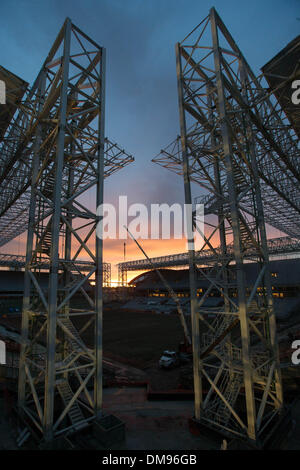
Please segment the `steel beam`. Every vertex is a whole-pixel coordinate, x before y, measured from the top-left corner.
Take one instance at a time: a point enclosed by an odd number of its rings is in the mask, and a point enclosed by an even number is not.
[[[27,98],[28,118],[8,159],[8,166],[2,168],[0,179],[4,184],[13,172],[20,180],[19,190],[25,195],[30,185],[29,219],[24,279],[25,285],[22,319],[22,344],[20,362],[18,407],[20,413],[36,430],[44,441],[49,442],[64,433],[81,429],[102,415],[102,344],[103,284],[110,283],[110,265],[103,263],[103,243],[101,237],[96,237],[96,229],[100,220],[95,209],[103,203],[104,179],[134,160],[131,156],[105,138],[105,49],[99,46],[67,18]],[[20,197],[20,193],[12,192],[4,202],[3,213],[15,207],[14,201]],[[84,197],[93,187],[95,191],[94,208],[87,208]],[[24,259],[3,255],[2,263],[24,264]],[[30,156],[25,178],[20,171],[25,154]],[[88,343],[84,333],[90,327],[93,332],[92,338]],[[45,290],[41,273],[48,273],[48,285]],[[95,288],[91,293],[89,281],[94,278]],[[87,403],[83,403],[79,398],[82,392],[87,398]],[[78,305],[79,293],[82,297],[82,305]],[[89,391],[92,387],[94,391],[93,397]]]
[[[177,47],[177,74],[179,86],[179,112],[181,136],[155,158],[155,162],[184,176],[185,189],[191,181],[201,185],[203,196],[196,203],[205,203],[206,227],[203,247],[189,264],[192,273],[196,262],[199,279],[206,279],[208,286],[198,304],[197,325],[193,321],[193,335],[199,356],[194,359],[194,377],[203,376],[211,386],[204,402],[200,390],[195,386],[195,419],[228,435],[239,436],[258,442],[262,437],[262,431],[270,418],[274,420],[283,405],[269,264],[269,257],[277,243],[266,238],[265,220],[295,238],[300,238],[299,155],[298,142],[282,120],[282,113],[260,80],[256,78],[235,42],[213,7],[207,16]],[[218,289],[224,298],[224,307],[215,310],[213,319],[202,305],[213,288]],[[250,293],[245,279],[245,263],[250,260],[259,264],[256,288]],[[157,260],[158,265],[187,265],[188,256],[183,254]],[[141,262],[121,263],[119,269],[134,269]],[[220,246],[215,249],[210,240],[217,235]],[[274,209],[279,200],[284,211]],[[191,284],[191,304],[194,290],[193,278]]]

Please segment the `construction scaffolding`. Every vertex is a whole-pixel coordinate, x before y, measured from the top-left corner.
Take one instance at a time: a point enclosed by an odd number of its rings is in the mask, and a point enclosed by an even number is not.
[[[110,265],[103,263],[103,243],[101,237],[96,236],[96,228],[100,218],[95,209],[103,203],[103,179],[133,161],[133,157],[104,137],[105,101],[105,49],[97,44],[67,18],[54,43],[34,83],[19,106],[19,110],[7,128],[1,146],[0,179],[1,245],[27,229],[27,234],[22,321],[22,342],[19,373],[18,412],[28,427],[43,440],[48,442],[59,436],[81,429],[102,416],[102,319],[103,303],[102,286],[110,281]],[[72,304],[73,296],[79,292],[89,307],[79,308]],[[2,263],[23,264],[23,259],[8,259],[10,255],[2,255]],[[93,339],[87,345],[83,336],[88,327],[94,330]],[[49,277],[48,289],[43,288],[40,274],[47,272]],[[93,189],[94,209],[87,207],[88,199],[87,192]],[[92,279],[95,285],[93,295],[88,288]]]
[[[156,158],[155,162],[184,176],[185,204],[192,204],[191,181],[201,185],[203,196],[197,201],[205,205],[205,227],[203,251],[210,248],[215,260],[204,271],[196,258],[193,237],[189,241],[189,266],[194,368],[195,420],[231,437],[236,436],[260,443],[283,409],[283,401],[274,312],[265,221],[292,237],[300,238],[300,208],[299,187],[300,165],[298,140],[283,111],[265,84],[263,76],[256,78],[234,40],[213,7],[207,16],[176,48],[180,127],[180,137]],[[244,267],[249,251],[252,258],[260,267],[256,281],[248,295]],[[224,298],[224,306],[215,311],[213,321],[203,305],[213,288],[217,289]],[[196,274],[209,281],[209,286],[199,301],[196,295]],[[237,298],[232,298],[229,292],[237,292]],[[204,398],[203,389],[208,387],[208,392]],[[217,237],[220,248],[214,248]],[[228,269],[233,264],[236,269]]]

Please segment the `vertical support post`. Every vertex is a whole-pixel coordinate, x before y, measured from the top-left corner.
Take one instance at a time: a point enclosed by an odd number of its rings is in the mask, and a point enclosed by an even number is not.
[[[28,338],[29,318],[30,294],[31,281],[29,273],[32,260],[32,255],[34,235],[36,204],[36,185],[39,168],[40,156],[39,150],[41,142],[41,136],[42,128],[39,122],[37,129],[37,137],[35,142],[34,153],[32,164],[31,193],[30,198],[29,216],[27,237],[26,250],[26,255],[24,279],[24,291],[22,313],[22,322],[21,331],[22,341],[20,355],[18,386],[18,404],[19,414],[22,415],[22,409],[25,403],[26,374],[25,370],[26,354],[26,346]],[[38,93],[38,112],[41,111],[44,99],[45,83],[45,72],[41,71],[39,75]]]
[[[103,384],[102,375],[102,367],[103,351],[102,340],[103,318],[103,240],[98,231],[96,238],[96,272],[95,279],[96,283],[95,287],[96,297],[96,311],[95,334],[96,366],[94,389],[95,401],[95,415],[99,418],[102,414],[102,388]],[[100,64],[100,78],[99,101],[100,112],[98,128],[98,172],[97,191],[96,198],[97,208],[103,204],[104,196],[104,155],[105,133],[105,75],[106,53],[106,49],[102,48]],[[97,224],[100,221],[96,219]]]
[[[186,211],[186,231],[188,239],[189,273],[190,295],[192,330],[193,363],[194,375],[195,410],[195,417],[198,421],[200,418],[202,398],[202,388],[200,368],[201,367],[200,356],[200,327],[198,313],[195,265],[195,256],[194,235],[191,231],[189,225],[192,227],[192,221],[188,222],[188,211]],[[180,45],[178,42],[176,45],[176,56],[177,78],[178,89],[179,111],[183,167],[185,203],[186,207],[191,207],[192,203],[189,169],[189,165],[187,152],[186,125],[184,110],[184,105],[181,56]]]
[[[219,163],[218,156],[214,156],[214,175],[215,179],[216,189],[218,193],[218,218],[219,232],[221,252],[223,257],[225,257],[227,253],[226,234],[224,218],[224,211],[222,199],[222,190],[220,174],[220,167]],[[225,287],[223,289],[224,300],[225,308],[227,312],[230,310],[228,298],[228,273],[226,268],[226,271],[222,273],[223,282],[225,283]],[[213,129],[214,128],[214,118],[212,110],[212,97],[211,99],[212,87],[207,85],[207,100],[209,108],[209,121]],[[211,144],[212,148],[216,148],[216,139],[214,131],[212,130],[211,133]]]
[[[252,368],[250,358],[250,338],[246,304],[246,291],[245,278],[241,248],[241,244],[239,218],[239,212],[236,195],[232,161],[232,149],[225,105],[225,95],[222,77],[221,62],[217,26],[217,21],[214,7],[210,11],[211,27],[214,55],[214,60],[216,75],[216,80],[219,104],[219,111],[221,122],[221,130],[223,143],[224,157],[227,175],[230,206],[234,240],[234,251],[236,266],[238,293],[239,316],[240,322],[242,346],[242,354],[244,374],[244,380],[246,399],[248,430],[248,438],[256,440],[256,431],[255,427],[256,415],[253,387]]]
[[[70,201],[66,208],[66,218],[69,225],[65,225],[65,232],[64,239],[65,243],[64,250],[64,257],[67,262],[71,260],[72,248],[72,233],[70,227],[72,227],[73,218],[72,215],[72,206],[74,202]],[[67,197],[71,199],[74,189],[74,166],[70,163],[68,171],[68,182]],[[69,286],[71,281],[70,268],[67,264],[64,267],[64,285]],[[68,343],[67,342],[65,333],[61,331],[63,343],[63,358],[65,359],[67,356]],[[70,301],[65,304],[64,309],[64,315],[69,316],[70,312]],[[72,140],[70,146],[70,154],[72,155],[74,151],[74,144]],[[68,381],[68,372],[64,372],[64,378]],[[71,293],[69,287],[66,292],[67,296]],[[72,131],[73,133],[73,126]]]
[[[65,24],[64,39],[63,72],[62,85],[60,98],[61,102],[59,130],[57,144],[54,195],[54,210],[51,229],[52,235],[52,240],[50,266],[49,289],[47,328],[47,357],[45,387],[44,426],[45,440],[49,441],[53,439],[53,418],[55,385],[55,360],[56,338],[57,293],[58,276],[59,260],[59,235],[61,212],[61,202],[62,178],[64,158],[65,134],[67,107],[69,66],[70,56],[71,26],[71,21],[68,17]]]
[[[278,400],[274,406],[281,406],[283,402],[283,395],[281,375],[279,355],[277,336],[276,320],[274,311],[274,307],[269,258],[265,222],[260,183],[253,136],[253,132],[248,114],[246,114],[246,132],[249,145],[249,150],[253,177],[254,181],[257,222],[260,238],[260,246],[262,251],[265,270],[263,278],[266,291],[268,313],[268,317],[266,320],[268,323],[270,339],[268,338],[274,355],[275,369],[274,367],[276,396]],[[241,80],[244,88],[244,99],[248,104],[247,87],[247,76],[245,66],[242,62],[240,65]]]

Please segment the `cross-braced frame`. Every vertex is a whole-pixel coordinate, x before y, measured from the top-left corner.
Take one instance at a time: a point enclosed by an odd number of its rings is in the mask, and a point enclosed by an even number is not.
[[[131,156],[104,138],[105,100],[105,49],[99,46],[67,18],[33,86],[27,108],[26,143],[23,134],[21,144],[32,157],[31,184],[22,323],[22,343],[19,377],[19,412],[47,442],[64,433],[81,429],[93,420],[102,416],[102,285],[109,282],[110,273],[103,273],[103,244],[101,236],[96,236],[96,230],[99,219],[95,209],[103,203],[103,179],[133,160]],[[42,287],[40,272],[49,272],[49,284],[46,290]],[[88,193],[93,187],[94,209],[88,207]],[[78,293],[82,302],[78,305]],[[83,335],[90,331],[88,338]]]
[[[209,14],[176,48],[180,124],[181,136],[153,161],[184,176],[185,203],[192,204],[191,181],[199,183],[205,195],[197,201],[205,204],[206,225],[202,250],[210,249],[215,258],[202,263],[195,260],[194,239],[189,240],[189,260],[195,395],[195,419],[228,435],[244,437],[259,441],[283,408],[282,386],[279,361],[265,220],[294,237],[299,237],[300,204],[299,191],[299,151],[296,136],[275,100],[254,75],[241,52],[215,10],[211,9]],[[253,285],[246,285],[244,266],[247,259],[259,263],[259,272]],[[221,292],[224,302],[223,306],[213,310],[204,308],[204,302],[214,288]],[[196,294],[197,275],[209,281],[209,286],[198,302]],[[229,265],[235,266],[234,274]],[[219,247],[215,248],[217,239]]]

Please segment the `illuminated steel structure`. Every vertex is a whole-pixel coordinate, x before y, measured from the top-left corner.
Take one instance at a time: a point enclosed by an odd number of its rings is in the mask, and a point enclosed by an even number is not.
[[[13,239],[27,230],[30,204],[31,164],[31,154],[27,155],[19,155],[12,168],[6,176],[0,179],[0,187],[1,191],[0,198],[0,247],[4,246]],[[133,161],[133,157],[125,152],[118,144],[113,142],[109,139],[105,137],[104,144],[104,176],[105,178],[117,171]],[[0,156],[6,154],[10,154],[10,149],[7,149],[11,139],[9,138],[4,138],[0,150]],[[13,121],[12,127],[16,124]],[[15,138],[17,143],[19,138]],[[6,170],[6,164],[3,169]],[[26,162],[23,161],[26,157]]]
[[[1,227],[7,241],[23,231],[27,220],[28,225],[22,321],[22,343],[20,359],[18,401],[19,412],[31,429],[46,442],[67,432],[77,431],[102,415],[102,319],[103,251],[101,238],[96,237],[96,226],[100,219],[95,210],[103,201],[103,179],[133,161],[132,157],[104,137],[105,101],[105,49],[99,46],[67,18],[52,47],[34,84],[19,107],[19,111],[7,130],[1,146],[0,178],[2,219],[10,222],[10,232],[5,224]],[[94,210],[87,207],[88,197],[85,193],[93,188]],[[86,308],[71,302],[79,292],[85,300]],[[46,290],[40,281],[42,272],[48,272],[50,282]],[[83,334],[89,328],[93,329],[92,339],[86,344]],[[95,295],[87,289],[89,279],[95,283]]]
[[[203,189],[203,196],[196,201],[205,205],[206,222],[203,250],[210,249],[215,257],[204,264],[195,259],[194,242],[190,239],[189,261],[191,308],[193,342],[195,403],[195,420],[229,436],[238,436],[260,443],[283,409],[282,387],[277,344],[265,220],[292,237],[299,238],[300,218],[299,180],[300,170],[298,140],[279,105],[264,84],[263,77],[256,78],[235,42],[213,7],[209,14],[176,48],[180,123],[181,137],[154,159],[155,162],[184,176],[185,203],[192,203],[191,182],[197,182]],[[259,275],[248,293],[243,265],[249,258],[260,265]],[[213,321],[211,317],[212,311],[203,306],[212,289],[219,289],[224,299],[224,306],[214,310]],[[211,283],[199,301],[196,296],[196,276],[203,277]],[[235,275],[229,269],[229,264],[235,264]],[[215,250],[216,237],[220,247]],[[203,389],[208,387],[208,392],[204,397]],[[237,292],[237,297],[232,297],[231,292]],[[201,268],[205,264],[210,270]]]
[[[6,254],[0,253],[0,267],[7,267],[11,270],[20,271],[25,268],[26,262],[26,257],[22,255]],[[103,280],[103,286],[110,287],[111,283],[111,264],[103,262],[102,264]],[[79,261],[78,259],[77,263],[82,271],[90,271],[90,266],[88,262],[85,266],[85,261]],[[40,264],[40,269],[45,272],[49,272],[49,261],[46,260],[44,265]]]
[[[127,276],[128,272],[143,270],[152,270],[154,265],[155,268],[174,268],[188,266],[189,264],[188,252],[172,254],[151,258],[151,263],[146,259],[142,259],[134,260],[118,263],[118,280],[120,285],[127,286]],[[269,258],[279,259],[290,256],[299,256],[300,252],[300,240],[287,237],[280,237],[267,240]],[[216,254],[217,253],[219,257],[220,247],[212,249],[206,249],[195,252],[195,264],[205,265],[217,261]],[[14,267],[19,261],[12,255],[0,255],[0,265]],[[234,259],[234,248],[232,244],[227,245],[227,252],[231,254],[232,260]],[[250,261],[255,252],[248,251],[245,255]]]

